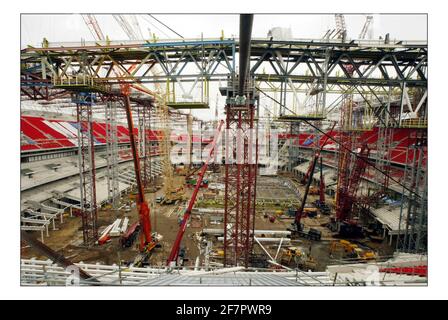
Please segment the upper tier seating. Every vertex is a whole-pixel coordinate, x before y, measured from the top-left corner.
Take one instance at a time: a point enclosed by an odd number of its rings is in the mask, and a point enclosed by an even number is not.
[[[40,117],[21,115],[21,151],[68,148],[77,146],[78,142],[77,138],[78,124],[77,122],[61,120],[47,119]],[[106,143],[106,123],[94,122],[93,127],[94,143],[97,145]],[[117,128],[118,143],[124,143],[129,142],[129,132],[125,126],[120,124]],[[153,130],[151,131],[148,130],[149,140],[156,141],[160,140],[161,133]],[[138,128],[135,128],[135,134],[138,134]]]

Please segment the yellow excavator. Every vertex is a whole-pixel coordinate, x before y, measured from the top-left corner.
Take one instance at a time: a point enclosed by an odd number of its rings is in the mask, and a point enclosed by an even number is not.
[[[281,261],[283,265],[291,265],[294,261],[294,264],[303,269],[309,270],[313,270],[317,267],[317,263],[313,257],[305,253],[302,248],[296,247],[288,247],[283,249],[283,253]]]
[[[376,253],[372,250],[367,250],[359,247],[358,245],[346,240],[333,241],[330,248],[330,257],[331,257],[342,248],[345,254],[345,258],[359,259],[364,260],[372,260],[376,259]]]

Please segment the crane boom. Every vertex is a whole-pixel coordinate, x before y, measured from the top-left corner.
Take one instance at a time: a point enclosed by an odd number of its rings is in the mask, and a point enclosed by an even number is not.
[[[307,198],[312,180],[312,176],[314,172],[318,158],[319,157],[314,157],[311,168],[311,175],[307,181],[307,183],[303,197],[300,208],[297,211],[295,217],[295,223],[297,230],[301,230],[300,222],[302,217],[303,211],[305,207]]]
[[[327,136],[325,138],[321,146],[315,153],[315,157],[319,158],[321,152],[325,146],[328,142],[330,135],[333,132],[335,125],[334,123],[333,126],[331,130]],[[301,183],[304,184],[305,184],[309,177],[312,169],[313,163],[311,162],[309,167],[304,177],[302,178]]]
[[[216,144],[220,136],[224,121],[221,120],[218,127],[213,141],[206,161],[202,167],[197,180],[196,185],[191,198],[188,206],[185,212],[177,235],[167,262],[169,266],[171,262],[176,261],[179,253],[180,244],[186,229],[187,223],[191,215],[191,212],[195,202],[200,187],[209,163],[213,155],[215,150]]]
[[[134,30],[134,29],[128,21],[124,15],[116,14],[114,14],[113,17],[117,22],[126,34],[130,40],[139,40],[139,36]]]
[[[358,156],[356,159],[351,173],[348,182],[338,188],[338,195],[336,203],[336,217],[338,221],[345,221],[349,219],[353,204],[356,199],[356,195],[360,185],[361,178],[365,172],[368,162],[368,157],[370,153],[370,149],[368,148],[367,144],[362,145],[362,146]]]
[[[134,132],[134,126],[132,116],[132,111],[131,111],[129,94],[124,93],[124,99],[127,119],[132,153],[133,155],[133,159],[137,186],[138,192],[138,203],[140,223],[142,228],[142,233],[140,245],[140,251],[149,251],[156,245],[153,241],[151,233],[150,212],[149,207],[145,199],[144,189],[142,180],[141,176],[140,163],[137,150],[136,139]]]
[[[366,20],[361,31],[359,35],[359,39],[361,40],[365,39],[366,36],[373,19],[373,16],[366,16]]]
[[[104,34],[103,34],[101,29],[95,16],[96,15],[90,14],[83,14],[80,16],[82,16],[84,20],[92,35],[96,40],[101,41],[105,40]]]
[[[336,122],[335,122],[330,132],[327,136],[319,150],[317,151],[316,152],[312,161],[305,177],[306,185],[305,191],[303,197],[300,208],[297,211],[295,217],[295,224],[298,231],[301,228],[300,223],[305,206],[310,187],[317,162],[320,156],[320,154],[322,150],[327,143],[331,134],[334,129]]]
[[[94,14],[82,14],[81,16],[86,24],[95,40],[102,41],[107,40],[103,33]],[[119,75],[118,68],[116,65],[112,68],[112,72],[117,76],[123,76],[127,73],[131,73],[137,67],[136,63],[126,70],[123,66],[121,71],[121,75]],[[139,91],[153,96],[154,94],[152,91],[143,86],[139,84],[132,84],[131,87]],[[131,38],[130,38],[132,40],[136,40]]]
[[[346,26],[345,19],[343,14],[335,14],[336,33],[338,39],[340,39],[345,40],[345,39],[347,32]]]
[[[319,193],[319,200],[321,204],[325,203],[325,183],[323,173],[323,161],[321,156],[320,161],[320,176]]]

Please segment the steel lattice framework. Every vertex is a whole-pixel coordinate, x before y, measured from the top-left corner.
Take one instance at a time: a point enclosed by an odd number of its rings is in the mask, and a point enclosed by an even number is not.
[[[151,129],[150,121],[151,119],[151,110],[150,106],[143,104],[137,104],[138,128],[138,143],[139,149],[140,165],[142,172],[142,181],[145,188],[149,188],[151,181],[151,144],[150,137],[149,133]]]
[[[426,167],[427,161],[424,151],[427,149],[427,134],[426,130],[416,130],[413,134],[416,142],[413,145],[408,147],[406,154],[407,162],[405,169],[404,184],[413,192],[406,192],[403,188],[402,195],[400,212],[399,235],[397,245],[397,251],[416,253],[427,252],[427,182],[428,176]]]
[[[367,95],[371,96],[369,104],[377,117],[388,106],[381,97],[389,94],[390,87],[394,96],[407,97],[410,89],[419,88],[425,92],[427,85],[427,43],[415,41],[388,43],[383,41],[357,40],[346,42],[336,39],[324,40],[309,40],[273,41],[266,39],[252,39],[250,51],[250,73],[254,79],[257,87],[270,94],[280,93],[280,109],[285,110],[286,105],[298,99],[297,93],[310,92],[316,83],[322,84],[327,94],[356,94],[367,100]],[[83,46],[50,44],[42,48],[27,48],[22,50],[21,58],[22,66],[21,93],[31,99],[52,99],[61,95],[71,89],[64,84],[73,80],[73,74],[88,73],[97,86],[117,84],[122,82],[159,84],[169,82],[174,85],[176,92],[188,95],[193,90],[199,90],[201,81],[226,81],[229,74],[235,73],[235,54],[239,49],[241,42],[237,39],[194,40],[163,42],[104,42],[87,43]],[[415,109],[420,107],[419,114],[425,114],[427,92],[422,96],[422,103],[416,104]],[[334,104],[325,104],[323,112],[327,113],[334,109]],[[403,120],[398,117],[390,120],[394,126]],[[157,69],[156,75],[152,74]]]
[[[110,100],[106,102],[105,114],[106,116],[106,139],[107,161],[107,172],[108,194],[108,198],[114,209],[117,209],[120,193],[119,189],[118,166],[118,144],[117,121],[117,102],[113,100]]]
[[[80,201],[83,231],[83,237],[84,245],[89,246],[94,244],[98,237],[97,213],[96,190],[96,176],[94,148],[94,139],[92,121],[92,105],[95,100],[95,94],[83,92],[75,95],[74,101],[77,105],[78,137],[78,151],[79,161],[78,163],[80,175]]]
[[[70,71],[88,68],[94,77],[108,83],[121,81],[140,82],[156,82],[165,83],[167,79],[181,79],[195,82],[198,75],[207,77],[211,80],[225,80],[230,71],[234,71],[234,55],[239,45],[238,40],[229,40],[191,41],[156,43],[128,43],[98,45],[100,42],[78,46],[58,46],[42,48],[28,48],[22,50],[23,76],[39,72],[46,81],[54,77],[67,78],[71,76]],[[316,80],[322,80],[327,75],[328,84],[398,87],[405,81],[408,87],[426,86],[427,44],[417,42],[390,44],[368,41],[353,41],[349,43],[313,41],[274,41],[253,39],[251,43],[251,66],[250,73],[255,76],[256,81],[280,82],[290,80],[294,82],[312,83]],[[156,76],[148,74],[155,65],[159,65],[162,71]],[[115,64],[123,73],[118,75],[111,72]],[[138,65],[130,72],[128,68],[136,63]],[[187,68],[189,64],[195,65],[194,69]],[[350,66],[355,66],[352,75]],[[79,59],[83,55],[85,59]]]
[[[256,110],[253,92],[245,92],[247,98],[243,105],[239,100],[228,95],[228,103],[226,107],[226,144],[225,185],[224,248],[224,265],[241,265],[247,267],[250,261],[253,244],[253,234],[255,219],[256,187],[256,180],[258,163],[257,146],[258,141],[254,124],[254,119]],[[230,94],[236,91],[231,90]]]

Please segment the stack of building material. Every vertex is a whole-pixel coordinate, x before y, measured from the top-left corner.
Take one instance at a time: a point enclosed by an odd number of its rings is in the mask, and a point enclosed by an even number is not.
[[[117,236],[117,231],[118,233],[118,237],[120,234],[120,230],[119,226],[121,222],[121,219],[116,219],[112,224],[105,228],[100,237],[99,236],[98,244],[101,245],[102,245],[109,241],[111,236]]]
[[[110,237],[119,237],[121,233],[121,229],[120,226],[122,219],[117,219],[113,224],[113,226],[110,232]]]
[[[127,230],[129,222],[129,218],[125,217],[123,220],[123,222],[121,228],[121,233],[125,233]]]

